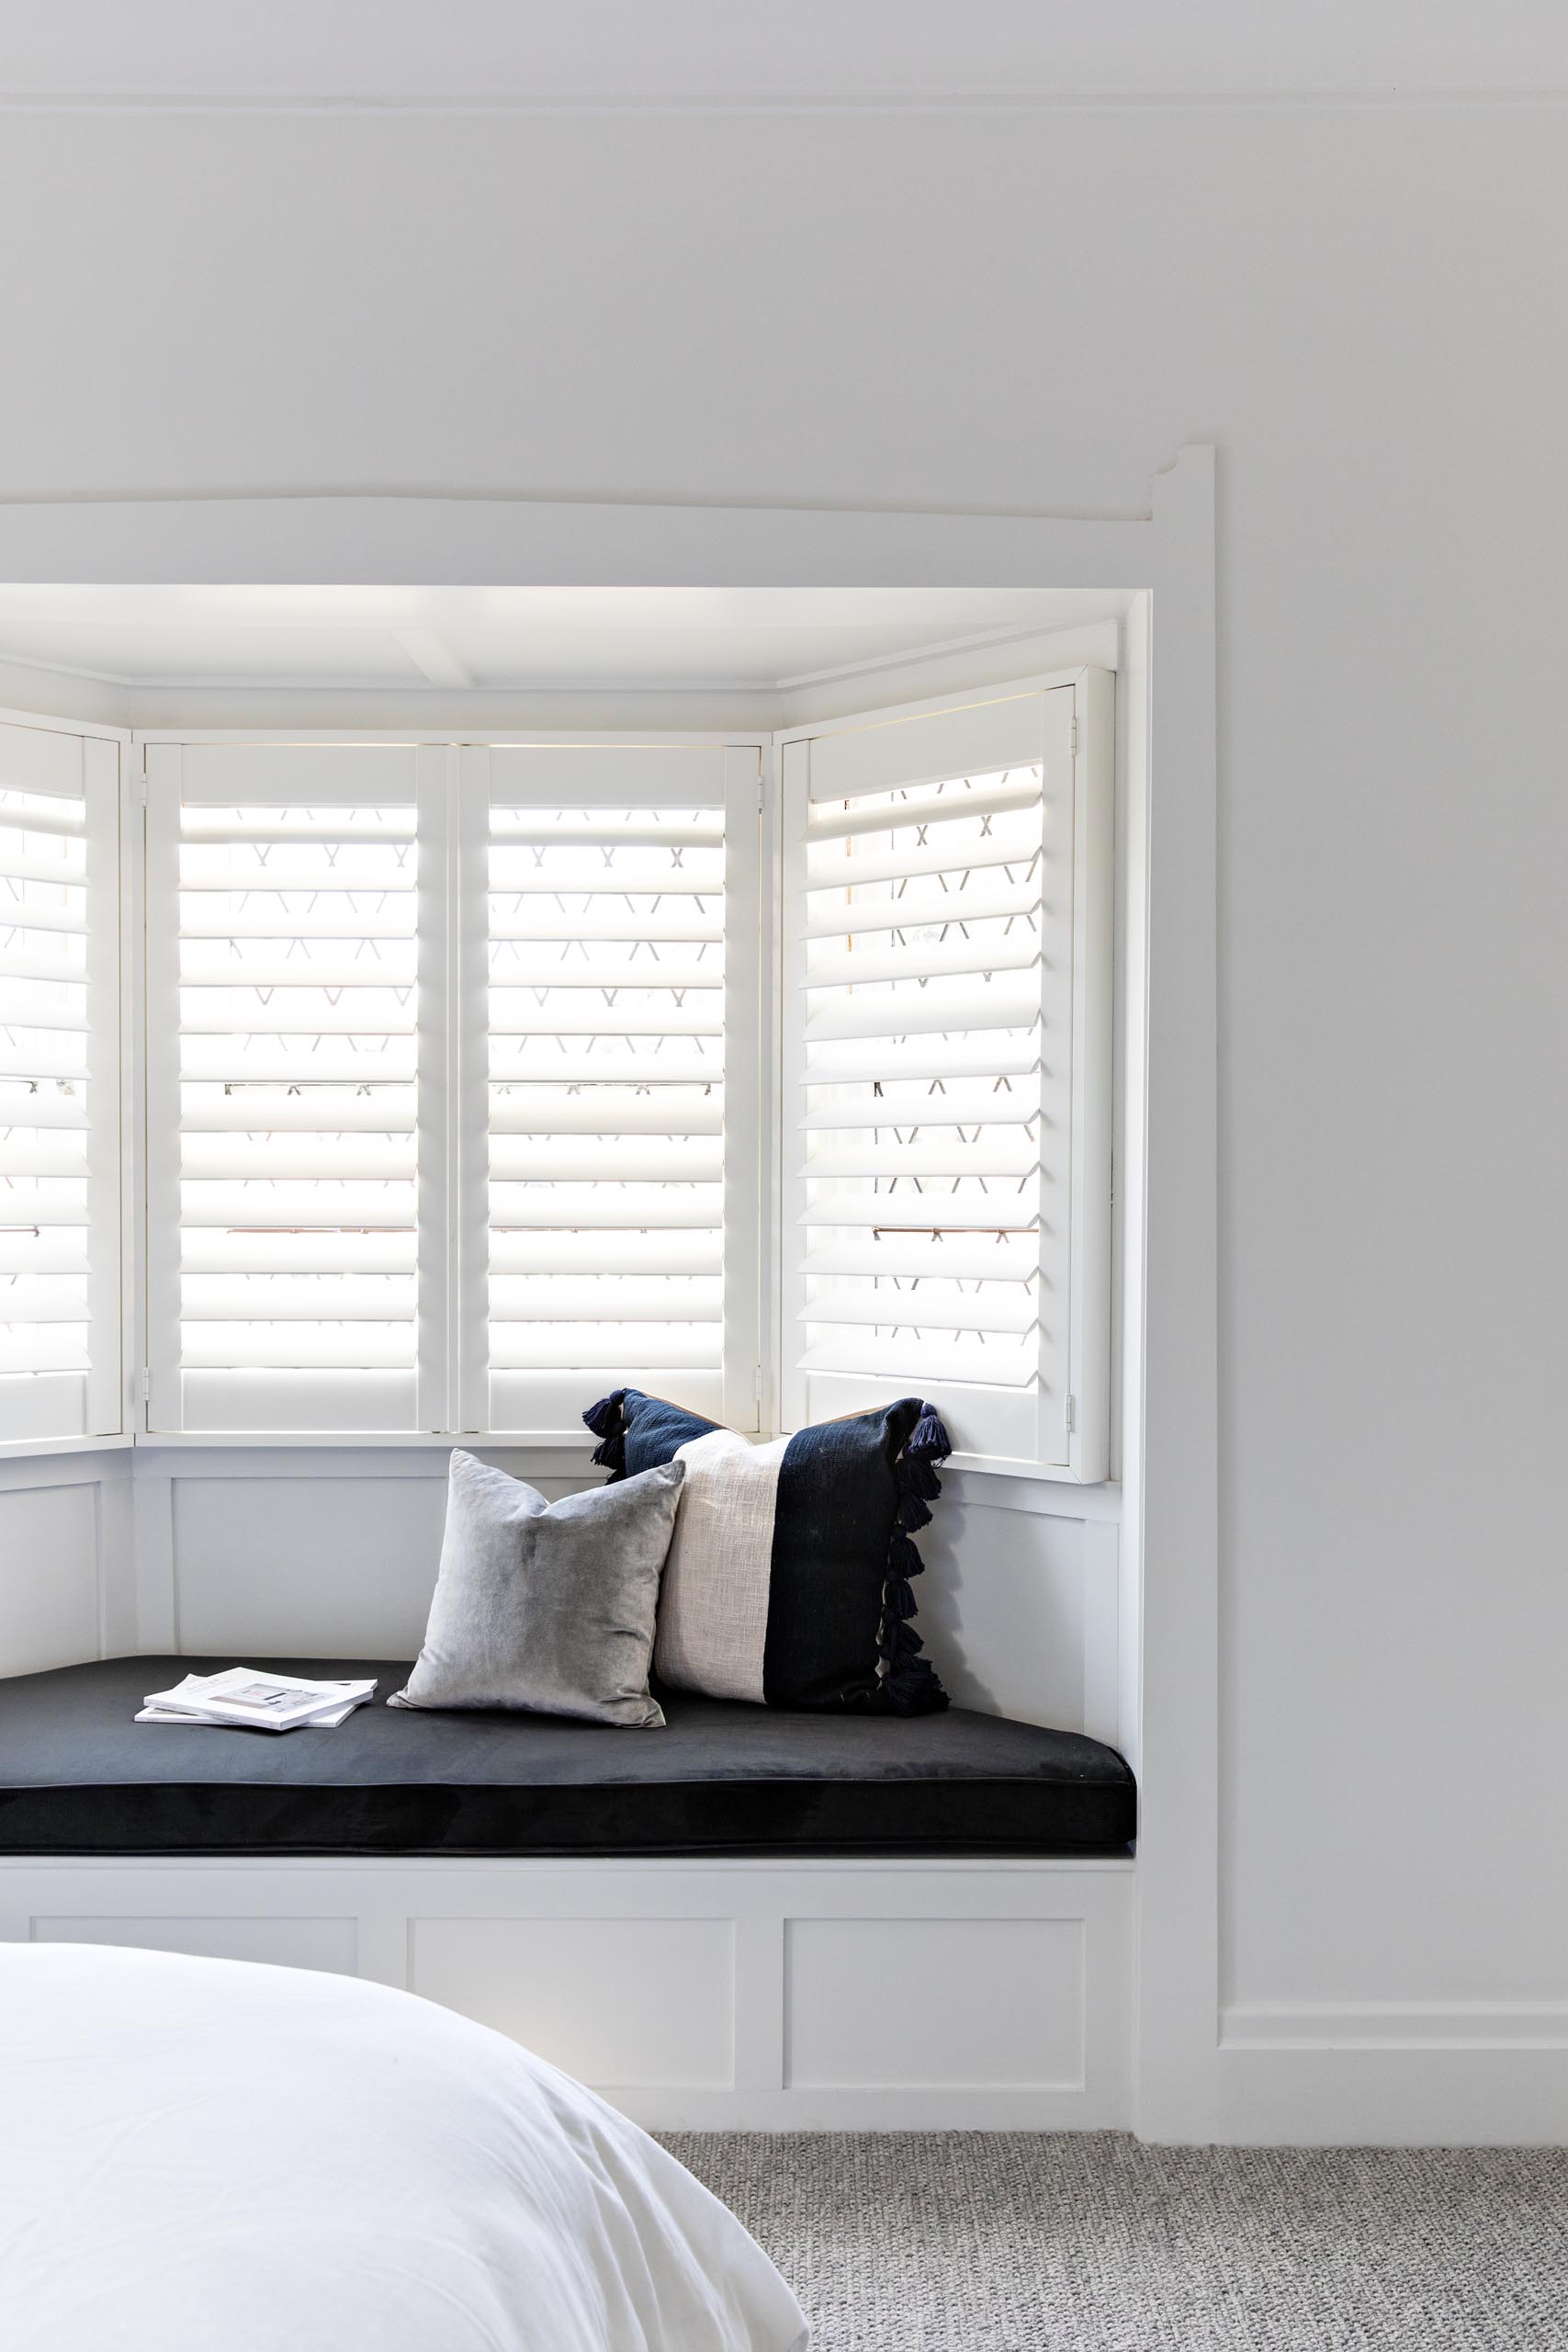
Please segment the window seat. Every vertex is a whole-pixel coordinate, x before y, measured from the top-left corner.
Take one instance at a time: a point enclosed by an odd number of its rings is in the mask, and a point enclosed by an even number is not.
[[[336,1729],[281,1735],[134,1723],[143,1693],[235,1661],[141,1655],[0,1680],[0,1853],[10,1855],[631,1855],[795,1854],[1083,1856],[1123,1853],[1135,1830],[1135,1790],[1130,1768],[1111,1747],[1089,1738],[957,1709],[909,1720],[797,1714],[663,1691],[667,1728],[645,1733],[504,1713],[421,1713],[385,1706],[410,1671],[405,1662],[247,1659],[322,1677],[378,1676],[378,1699]]]

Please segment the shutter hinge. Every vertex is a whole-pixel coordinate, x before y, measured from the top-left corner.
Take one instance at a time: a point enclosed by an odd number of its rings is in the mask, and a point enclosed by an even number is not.
[[[1076,1397],[1069,1394],[1065,1399],[1065,1430],[1070,1435],[1076,1429],[1077,1417]]]
[[[139,1372],[136,1378],[136,1401],[145,1408],[151,1403],[151,1382],[150,1368],[142,1367]]]
[[[754,1397],[760,1404],[764,1395],[764,1383],[763,1367],[759,1364],[754,1368]]]
[[[132,775],[132,798],[134,806],[144,808],[148,806],[148,781],[144,768]]]
[[[766,776],[760,770],[757,784],[757,806],[759,815],[765,813],[766,804]]]
[[[1079,749],[1079,721],[1075,713],[1071,724],[1071,748],[1074,757],[1077,755]]]

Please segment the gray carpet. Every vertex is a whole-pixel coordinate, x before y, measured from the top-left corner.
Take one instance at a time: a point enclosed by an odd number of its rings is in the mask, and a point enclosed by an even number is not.
[[[814,2352],[1551,2352],[1568,2346],[1568,2151],[1162,2149],[1109,2134],[705,2134],[664,2135],[665,2144],[739,2215],[784,2271],[815,2324]]]

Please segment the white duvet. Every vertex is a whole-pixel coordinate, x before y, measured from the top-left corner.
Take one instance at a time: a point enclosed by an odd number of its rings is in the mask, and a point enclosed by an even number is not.
[[[795,2352],[807,2334],[794,2296],[738,2221],[654,2142],[586,2090],[499,2035],[409,1995],[332,1974],[113,1949],[0,1945],[0,2337],[10,2352]]]

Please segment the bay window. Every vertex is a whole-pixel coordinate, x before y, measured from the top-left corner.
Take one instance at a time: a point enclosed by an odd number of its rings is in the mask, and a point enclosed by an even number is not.
[[[743,1430],[817,1420],[915,1390],[938,1404],[964,1459],[1083,1479],[1106,1475],[1109,1323],[1111,680],[1087,669],[764,736],[585,734],[475,741],[0,729],[0,1439],[113,1435],[139,1386],[143,1438],[317,1441],[473,1436],[581,1444],[582,1410],[613,1386],[637,1385]],[[146,1141],[133,1197],[120,1198],[120,843],[145,810],[137,909]],[[142,1351],[121,1333],[118,1240],[125,1205],[137,1254]]]

